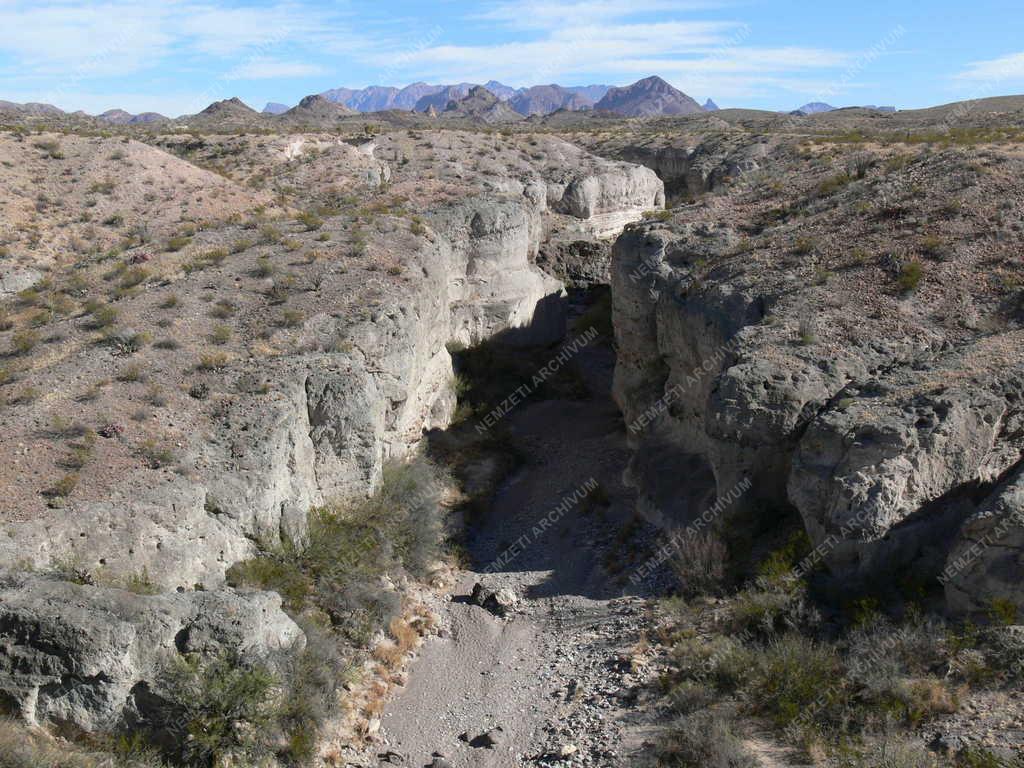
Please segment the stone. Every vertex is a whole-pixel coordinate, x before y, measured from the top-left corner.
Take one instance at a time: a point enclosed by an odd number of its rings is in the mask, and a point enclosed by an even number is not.
[[[111,588],[77,585],[37,575],[3,575],[0,586],[0,697],[19,717],[34,724],[70,726],[86,733],[105,733],[146,712],[147,692],[153,689],[161,666],[176,655],[188,653],[210,658],[228,652],[247,662],[261,662],[272,668],[305,645],[303,632],[281,609],[281,597],[275,593],[260,592],[241,594],[230,590],[144,595]]]

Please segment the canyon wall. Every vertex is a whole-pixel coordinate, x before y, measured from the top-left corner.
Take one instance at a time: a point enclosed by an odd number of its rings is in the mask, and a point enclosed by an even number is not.
[[[598,236],[664,203],[663,185],[651,171],[590,158],[599,171],[595,176],[563,168],[549,187],[543,175],[501,181],[500,188],[424,212],[424,242],[411,265],[411,279],[382,280],[347,312],[327,304],[306,315],[293,351],[269,357],[240,359],[224,366],[225,396],[199,418],[182,450],[191,470],[128,475],[117,489],[101,498],[81,498],[44,520],[7,522],[0,557],[15,567],[0,585],[0,699],[6,711],[38,724],[89,732],[108,731],[135,719],[162,658],[175,652],[238,653],[248,658],[271,658],[303,643],[302,633],[281,609],[278,595],[236,592],[223,586],[226,569],[262,549],[304,539],[308,509],[330,500],[366,496],[376,488],[385,462],[415,449],[425,430],[448,426],[455,407],[450,343],[472,345],[499,334],[510,343],[551,344],[565,335],[564,285],[533,264],[541,241],[566,227]],[[112,585],[141,573],[159,594],[138,596]],[[56,568],[78,584],[28,572]],[[174,418],[191,422],[191,414],[177,413]]]
[[[770,521],[791,510],[799,513],[819,559],[850,591],[909,575],[935,588],[944,583],[951,610],[978,613],[997,599],[1023,606],[1020,473],[1024,442],[1024,367],[1019,346],[1024,337],[1011,323],[997,332],[975,333],[957,321],[950,327],[889,288],[865,287],[890,278],[867,264],[855,265],[848,284],[809,276],[801,260],[746,248],[731,202],[711,201],[702,209],[681,212],[670,222],[632,226],[615,243],[612,261],[614,322],[619,353],[614,394],[624,413],[634,453],[628,473],[647,515],[671,526],[686,525],[732,489],[749,480],[752,487],[723,511],[717,523],[726,526],[751,514]],[[933,307],[951,306],[961,286],[941,283],[914,298]]]

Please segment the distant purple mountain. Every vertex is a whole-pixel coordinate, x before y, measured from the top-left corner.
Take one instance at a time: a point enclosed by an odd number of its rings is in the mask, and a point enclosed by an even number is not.
[[[319,94],[329,101],[341,104],[358,112],[374,112],[392,109],[426,111],[432,107],[439,112],[443,112],[450,101],[459,101],[466,98],[475,84],[463,83],[444,85],[432,85],[418,81],[401,89],[388,86],[372,86],[362,89],[338,88],[325,91]],[[523,114],[547,114],[561,108],[578,109],[587,107],[605,96],[611,86],[599,85],[564,87],[558,86],[536,86],[532,89],[511,87],[492,79],[483,86],[499,99],[510,103],[529,92],[527,99],[518,110]],[[542,94],[542,89],[559,88],[560,94],[557,98],[550,93]],[[546,105],[542,111],[539,106],[542,102]]]

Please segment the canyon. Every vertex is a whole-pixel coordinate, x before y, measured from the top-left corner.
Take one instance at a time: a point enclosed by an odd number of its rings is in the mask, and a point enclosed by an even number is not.
[[[936,686],[926,716],[907,703],[908,741],[961,738],[1012,758],[1024,732],[1016,672],[968,677],[964,651],[1014,670],[1024,605],[1021,464],[1024,442],[1020,264],[1024,198],[1014,122],[959,138],[910,140],[906,116],[705,114],[537,130],[520,122],[496,130],[487,116],[503,104],[477,91],[454,118],[477,127],[400,124],[345,133],[345,114],[316,97],[304,104],[338,129],[247,132],[244,105],[221,101],[204,114],[223,130],[112,135],[4,132],[0,153],[16,169],[0,185],[5,210],[0,285],[3,360],[0,453],[0,708],[6,716],[80,745],[114,734],[149,733],[157,745],[187,740],[167,722],[167,659],[231,661],[287,683],[300,656],[345,635],[345,703],[307,749],[325,764],[378,765],[400,760],[437,766],[620,765],[635,755],[672,764],[660,743],[665,691],[686,669],[694,637],[711,666],[735,651],[768,654],[796,637],[844,661],[867,629],[907,621],[949,651],[946,676],[969,707],[949,704],[937,669],[895,673],[894,712],[910,684]],[[388,494],[394,471],[427,457],[448,463],[451,476],[410,508],[440,507],[451,546],[416,574],[409,541],[384,542],[381,565],[356,585],[399,606],[356,641],[347,591],[309,563],[323,530]],[[697,709],[727,713],[753,765],[799,764],[790,735],[728,696],[754,683],[742,679]],[[267,747],[238,717],[211,765],[256,760],[231,740],[260,745],[262,765],[299,764],[292,734]],[[575,499],[540,537],[535,524],[576,490]],[[774,602],[742,626],[743,599]],[[893,134],[857,132],[896,119]],[[879,685],[855,681],[858,702]]]

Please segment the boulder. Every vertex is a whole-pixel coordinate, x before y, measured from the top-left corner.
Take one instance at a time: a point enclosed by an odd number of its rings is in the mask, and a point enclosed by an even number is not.
[[[117,589],[79,585],[34,575],[8,575],[0,578],[0,700],[5,710],[31,723],[72,732],[101,733],[115,730],[128,720],[146,715],[147,696],[165,663],[178,654],[198,654],[206,658],[231,653],[244,662],[263,663],[271,667],[304,644],[304,633],[281,609],[281,597],[274,593],[188,592],[144,596]]]

